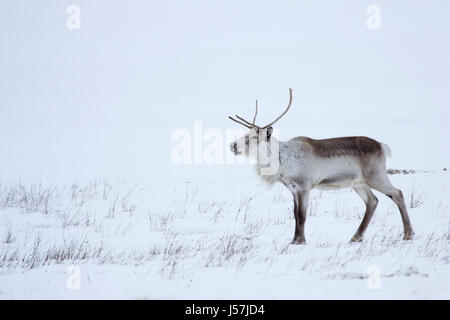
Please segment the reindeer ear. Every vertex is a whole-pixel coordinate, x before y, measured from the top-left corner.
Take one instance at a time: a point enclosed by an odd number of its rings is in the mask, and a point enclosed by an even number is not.
[[[273,131],[273,128],[272,127],[268,127],[267,130],[267,138],[268,140],[271,136]]]

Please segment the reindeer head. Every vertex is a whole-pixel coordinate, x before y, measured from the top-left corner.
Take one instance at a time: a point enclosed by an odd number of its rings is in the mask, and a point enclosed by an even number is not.
[[[230,116],[229,119],[230,119],[250,129],[244,136],[230,144],[230,150],[236,155],[243,154],[247,156],[257,156],[259,150],[266,147],[270,142],[273,130],[272,125],[276,122],[283,116],[286,114],[290,107],[292,102],[292,89],[289,89],[289,93],[290,97],[288,105],[284,112],[277,118],[269,124],[265,126],[261,127],[256,125],[255,122],[258,111],[258,102],[256,99],[256,108],[254,117],[252,123],[248,121],[237,115],[236,116],[237,120]]]

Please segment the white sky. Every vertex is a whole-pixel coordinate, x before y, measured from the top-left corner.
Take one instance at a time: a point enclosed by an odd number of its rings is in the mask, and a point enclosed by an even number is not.
[[[175,166],[170,162],[171,134],[175,128],[192,129],[194,120],[202,120],[204,128],[237,128],[226,116],[238,113],[251,118],[256,97],[260,102],[259,122],[269,122],[282,111],[288,99],[288,87],[294,88],[294,104],[286,117],[277,124],[282,140],[302,135],[318,138],[348,135],[367,135],[390,145],[394,154],[388,167],[428,169],[449,166],[450,74],[450,1],[362,1],[211,1],[107,1],[57,0],[35,1],[1,0],[0,7],[0,180],[17,179],[69,180],[103,176],[143,178],[160,181],[165,174],[176,176],[230,174],[235,166]],[[381,8],[381,30],[366,29],[366,8],[374,3]],[[71,3],[81,7],[81,30],[66,29],[67,8]]]

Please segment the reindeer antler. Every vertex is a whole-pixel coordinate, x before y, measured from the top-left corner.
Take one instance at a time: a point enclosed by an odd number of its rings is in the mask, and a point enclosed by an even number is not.
[[[247,125],[246,123],[239,121],[230,116],[228,116],[229,119],[234,121],[250,129],[253,127],[251,125]]]
[[[252,126],[255,127],[255,121],[257,116],[258,110],[258,101],[256,98],[256,105],[255,114],[253,120]]]
[[[293,89],[289,88],[289,93],[290,97],[288,105],[284,112],[277,118],[269,124],[261,128],[264,129],[271,126],[284,116],[290,108],[292,101],[292,90]]]
[[[230,116],[228,118],[240,124],[245,126],[250,129],[255,128],[261,129],[259,126],[255,125],[255,122],[258,110],[258,103],[256,99],[256,107],[255,114],[253,120],[253,122],[251,123],[238,115],[234,115],[241,121],[239,121],[235,119]]]
[[[230,115],[228,118],[250,129],[254,128],[263,129],[267,128],[271,126],[284,116],[290,108],[292,101],[292,90],[293,89],[289,88],[289,93],[290,97],[288,105],[284,112],[282,114],[269,124],[263,127],[257,126],[255,123],[256,118],[258,111],[258,100],[256,100],[256,106],[254,118],[252,123],[248,121],[237,115],[235,115],[239,120],[234,119]]]

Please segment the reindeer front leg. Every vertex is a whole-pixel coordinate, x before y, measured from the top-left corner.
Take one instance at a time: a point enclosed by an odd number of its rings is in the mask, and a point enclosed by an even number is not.
[[[292,244],[305,244],[304,226],[306,218],[309,196],[309,190],[301,189],[297,189],[293,192],[294,200],[294,206],[295,228],[295,232]]]

